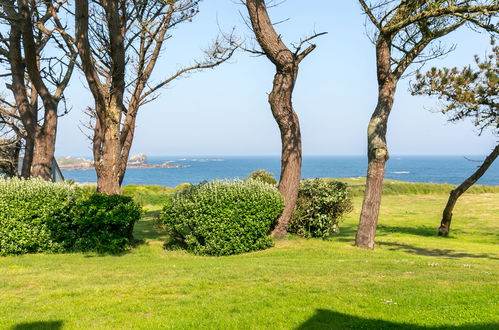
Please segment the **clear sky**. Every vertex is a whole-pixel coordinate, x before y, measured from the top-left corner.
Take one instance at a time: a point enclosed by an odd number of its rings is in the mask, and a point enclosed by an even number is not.
[[[365,34],[364,19],[357,1],[322,1],[313,6],[307,1],[290,0],[269,11],[274,22],[290,18],[276,27],[286,42],[297,41],[315,31],[329,33],[316,40],[317,49],[302,62],[294,97],[294,105],[301,121],[304,155],[362,155],[366,153],[366,127],[376,103],[377,89],[373,46]],[[267,93],[271,91],[274,67],[265,57],[253,57],[241,51],[231,61],[216,69],[193,74],[187,78],[176,81],[161,91],[160,98],[140,109],[132,154],[145,152],[149,155],[280,155],[280,135],[267,102]],[[409,95],[408,88],[410,77],[400,83],[388,130],[388,145],[392,155],[469,155],[488,154],[497,139],[489,131],[478,137],[471,123],[448,124],[444,115],[429,111],[439,109],[436,99]],[[206,0],[201,3],[201,11],[192,23],[181,24],[173,33],[173,38],[167,44],[156,70],[155,77],[167,76],[180,66],[190,64],[218,33],[219,26],[228,32],[234,25],[241,36],[252,37],[241,16],[246,16],[245,8],[235,0]],[[81,75],[76,74],[66,94],[73,111],[60,119],[56,155],[61,156],[91,156],[91,143],[79,129],[91,133],[80,123],[86,119],[82,111],[94,103]],[[463,29],[441,40],[449,45],[456,44],[458,49],[445,58],[433,61],[426,66],[463,66],[472,62],[474,54],[484,54],[489,47],[488,36]]]

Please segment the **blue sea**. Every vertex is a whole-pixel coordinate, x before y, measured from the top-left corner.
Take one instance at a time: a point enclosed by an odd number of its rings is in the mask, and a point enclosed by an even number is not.
[[[233,156],[171,157],[165,156],[163,157],[148,157],[149,164],[162,164],[167,161],[184,167],[174,168],[128,169],[124,181],[124,185],[132,184],[147,185],[161,185],[174,187],[181,183],[198,183],[205,180],[243,178],[253,171],[259,169],[264,169],[273,173],[278,177],[280,172],[280,158],[276,156]],[[471,156],[466,158],[461,156],[392,156],[387,165],[386,178],[403,181],[414,182],[459,184],[476,170],[480,163],[475,161],[483,161],[484,156]],[[303,160],[302,178],[341,177],[366,177],[367,160],[364,156],[305,156]],[[96,176],[94,170],[70,170],[62,172],[66,179],[70,179],[80,182],[96,182]],[[499,185],[499,161],[494,163],[483,177],[479,180],[478,184],[489,185]]]

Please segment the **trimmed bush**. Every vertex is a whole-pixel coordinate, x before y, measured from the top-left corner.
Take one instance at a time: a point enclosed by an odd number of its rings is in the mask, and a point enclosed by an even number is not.
[[[248,176],[248,180],[255,180],[263,182],[269,184],[273,185],[277,185],[277,181],[274,176],[274,174],[263,169],[260,169],[253,172]]]
[[[103,253],[118,253],[128,248],[133,241],[133,229],[135,222],[139,220],[141,215],[141,209],[138,205],[134,203],[132,197],[116,195],[93,194],[78,200],[71,214],[72,224],[75,239],[73,249],[77,251],[93,251]]]
[[[0,255],[21,254],[47,252],[82,251],[108,252],[115,253],[121,251],[131,244],[131,229],[140,216],[140,207],[133,203],[131,198],[119,196],[104,196],[86,191],[79,186],[62,183],[52,183],[41,180],[9,179],[11,180],[0,180]]]
[[[289,233],[294,233],[307,238],[316,237],[325,239],[331,237],[339,231],[339,221],[341,217],[352,210],[352,204],[346,184],[341,182],[318,179],[310,179],[301,181],[296,209],[290,222]]]
[[[164,245],[171,248],[179,247],[196,254],[217,256],[238,254],[267,248],[273,246],[273,241],[269,235],[272,227],[284,208],[283,198],[274,186],[254,180],[246,181],[216,181],[187,187],[175,193],[164,208],[161,214],[160,224],[168,233],[171,239]]]
[[[72,206],[75,202],[77,195],[76,186],[64,184],[55,184],[40,180],[33,180],[11,179],[9,180],[0,180],[0,255],[46,252],[61,252],[67,247],[64,238],[68,234],[69,214]]]

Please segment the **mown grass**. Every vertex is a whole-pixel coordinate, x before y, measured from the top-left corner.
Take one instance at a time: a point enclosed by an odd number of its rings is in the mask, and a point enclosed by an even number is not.
[[[93,254],[33,255],[0,258],[0,328],[13,329],[131,328],[150,329],[168,328],[181,329],[376,329],[399,328],[424,329],[499,329],[498,249],[499,194],[465,194],[456,207],[451,238],[442,238],[435,236],[441,210],[448,197],[444,194],[384,195],[375,252],[362,250],[352,246],[361,200],[360,196],[354,199],[355,210],[343,220],[340,235],[331,241],[307,240],[291,237],[277,242],[273,249],[248,254],[223,258],[193,256],[181,251],[167,251],[162,248],[163,235],[152,226],[160,206],[147,206],[148,214],[135,226],[135,236],[143,242],[127,254],[116,256],[101,256]]]

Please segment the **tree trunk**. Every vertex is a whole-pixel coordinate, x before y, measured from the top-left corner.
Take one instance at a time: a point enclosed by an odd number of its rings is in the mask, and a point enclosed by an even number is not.
[[[104,111],[99,111],[106,116],[102,123],[97,116],[97,122],[94,134],[94,164],[98,178],[97,187],[98,192],[110,195],[120,194],[121,154],[121,146],[119,132],[120,115],[121,116],[119,107],[113,106]]]
[[[45,116],[45,122],[43,126],[37,129],[34,146],[33,161],[31,171],[31,177],[40,178],[47,181],[52,181],[52,161],[54,157],[57,127],[57,118],[56,109],[52,109],[49,111],[52,115]]]
[[[122,138],[120,142],[122,148],[121,155],[121,159],[119,179],[119,185],[121,186],[123,182],[126,172],[128,160],[133,141],[134,134],[135,128],[135,124],[136,116],[129,119],[129,127],[127,131],[122,131]],[[137,108],[129,106],[128,111],[130,114],[132,110],[135,114],[137,112]]]
[[[37,125],[37,116],[38,108],[36,100],[38,96],[35,89],[32,87],[32,97],[33,103],[29,102],[30,98],[28,97],[27,88],[25,80],[25,68],[23,62],[21,42],[21,30],[19,25],[11,24],[11,28],[9,38],[9,48],[8,57],[11,71],[12,83],[10,89],[12,90],[18,111],[20,115],[22,123],[26,132],[26,143],[21,176],[28,179],[31,175],[31,169],[33,161],[33,157],[35,140],[35,133]]]
[[[279,186],[279,191],[283,195],[285,202],[285,207],[283,212],[279,218],[272,234],[275,238],[281,238],[286,235],[289,223],[296,205],[301,177],[302,154],[301,135],[299,121],[298,117],[293,108],[292,103],[292,95],[297,75],[298,67],[295,66],[283,72],[278,72],[275,76],[273,86],[273,90],[269,96],[269,101],[273,115],[279,127],[281,135],[282,150],[281,157],[281,170]]]
[[[292,95],[297,78],[299,65],[302,60],[315,49],[315,45],[311,45],[299,54],[291,52],[283,42],[281,36],[276,32],[268,14],[264,0],[246,0],[246,4],[255,36],[264,53],[275,66],[276,72],[273,83],[273,89],[269,96],[272,113],[280,129],[282,146],[281,163],[281,173],[279,185],[279,190],[285,199],[285,208],[278,220],[272,234],[275,238],[280,238],[286,235],[289,223],[296,205],[301,177],[302,155],[301,137],[299,121],[292,104]]]
[[[443,213],[441,224],[438,231],[438,236],[448,236],[453,213],[452,213],[455,205],[459,197],[464,193],[474,184],[478,181],[492,164],[499,155],[499,145],[497,145],[491,153],[487,157],[479,168],[468,178],[459,186],[455,189],[450,192],[449,198]]]
[[[34,138],[28,134],[25,140],[25,146],[21,175],[24,178],[29,178],[31,175],[31,168],[33,163],[34,145]]]
[[[377,45],[377,53],[378,83],[379,87],[378,98],[378,104],[371,118],[368,129],[368,167],[365,192],[364,197],[355,244],[358,247],[370,249],[374,249],[375,237],[381,201],[384,175],[386,163],[389,157],[386,141],[386,135],[388,118],[393,105],[396,88],[397,78],[391,73],[390,53],[391,41],[381,38]]]

